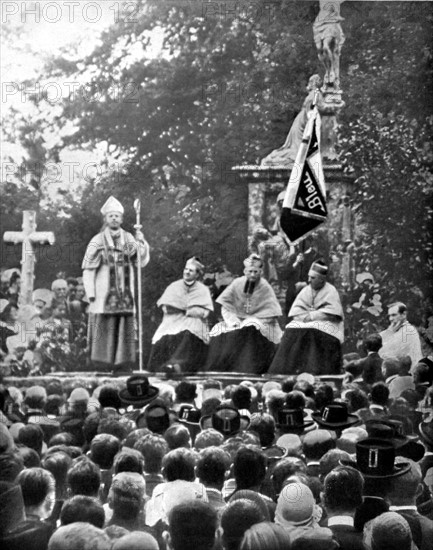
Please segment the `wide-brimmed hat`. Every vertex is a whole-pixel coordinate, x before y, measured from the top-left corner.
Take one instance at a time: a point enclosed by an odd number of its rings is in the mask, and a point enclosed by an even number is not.
[[[298,432],[302,431],[314,424],[314,421],[310,419],[306,420],[308,414],[301,408],[297,408],[291,409],[287,408],[283,408],[277,412],[276,425],[280,431],[285,433],[297,431]]]
[[[149,404],[137,418],[136,423],[138,427],[143,427],[140,419],[144,419],[145,426],[153,432],[155,433],[162,434],[168,429],[171,424],[172,420],[170,416],[170,412],[164,401],[159,398],[157,398]],[[177,417],[175,414],[174,417],[177,421]]]
[[[157,397],[159,392],[158,388],[151,386],[147,377],[143,375],[140,374],[134,375],[127,379],[126,384],[127,387],[119,392],[119,396],[124,403],[142,406],[148,403]]]
[[[344,465],[348,465],[354,467],[360,471],[365,478],[380,478],[384,479],[396,477],[407,473],[410,469],[410,463],[401,463],[395,464],[395,459],[396,453],[394,445],[389,441],[385,441],[381,439],[368,438],[356,444],[356,462],[343,460],[340,462]]]
[[[389,441],[394,445],[397,455],[412,459],[416,462],[422,459],[425,453],[425,450],[422,444],[416,441],[416,437],[411,437],[404,435],[404,428],[403,423],[396,420],[388,419],[371,419],[366,422],[365,426],[369,437]]]
[[[354,414],[348,413],[348,409],[346,403],[334,402],[323,407],[320,413],[312,413],[312,417],[316,423],[325,428],[330,429],[343,429],[358,423],[360,422],[359,417]]]
[[[239,411],[236,408],[225,405],[220,405],[213,414],[203,416],[200,420],[200,425],[202,430],[210,428],[214,428],[225,436],[227,437],[231,436],[240,431],[245,430],[250,426],[250,420],[248,417],[241,415]]]
[[[181,406],[178,415],[178,422],[186,426],[191,434],[191,438],[194,440],[196,435],[200,432],[200,425],[201,411],[192,405],[185,404]]]

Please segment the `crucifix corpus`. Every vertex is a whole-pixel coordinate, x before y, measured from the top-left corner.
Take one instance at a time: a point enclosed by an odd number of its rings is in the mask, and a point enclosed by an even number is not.
[[[19,301],[20,305],[32,304],[32,297],[34,281],[34,274],[36,259],[36,245],[48,244],[52,246],[55,242],[55,236],[53,232],[43,231],[45,232],[36,232],[36,211],[23,211],[23,218],[22,231],[8,231],[4,233],[3,239],[5,243],[22,244],[21,275],[21,288]]]

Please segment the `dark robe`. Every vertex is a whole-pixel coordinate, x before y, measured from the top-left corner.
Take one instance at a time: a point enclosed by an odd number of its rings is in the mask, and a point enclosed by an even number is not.
[[[289,313],[290,322],[286,327],[281,343],[270,368],[268,373],[277,374],[296,374],[307,372],[317,375],[326,374],[337,374],[341,371],[342,357],[341,344],[344,338],[343,329],[343,311],[337,290],[328,282],[315,293],[309,285],[300,291]],[[302,322],[303,317],[309,314],[313,320],[309,322]],[[325,313],[327,320],[321,320]]]

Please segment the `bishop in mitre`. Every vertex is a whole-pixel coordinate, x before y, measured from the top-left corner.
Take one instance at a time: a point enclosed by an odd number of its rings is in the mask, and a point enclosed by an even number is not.
[[[122,229],[124,209],[122,205],[115,197],[110,196],[101,209],[104,220],[103,228],[88,244],[82,264],[84,286],[89,303],[89,311],[88,344],[92,363],[99,368],[118,370],[131,367],[136,361],[136,333],[134,317],[135,306],[134,301],[134,268],[143,269],[149,261],[149,247],[141,231],[137,230],[135,236]]]

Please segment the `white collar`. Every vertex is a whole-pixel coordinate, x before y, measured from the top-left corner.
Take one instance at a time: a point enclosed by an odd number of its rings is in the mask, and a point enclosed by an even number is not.
[[[350,516],[346,515],[337,515],[339,516],[335,516],[328,518],[328,526],[339,525],[354,526],[354,518]]]

